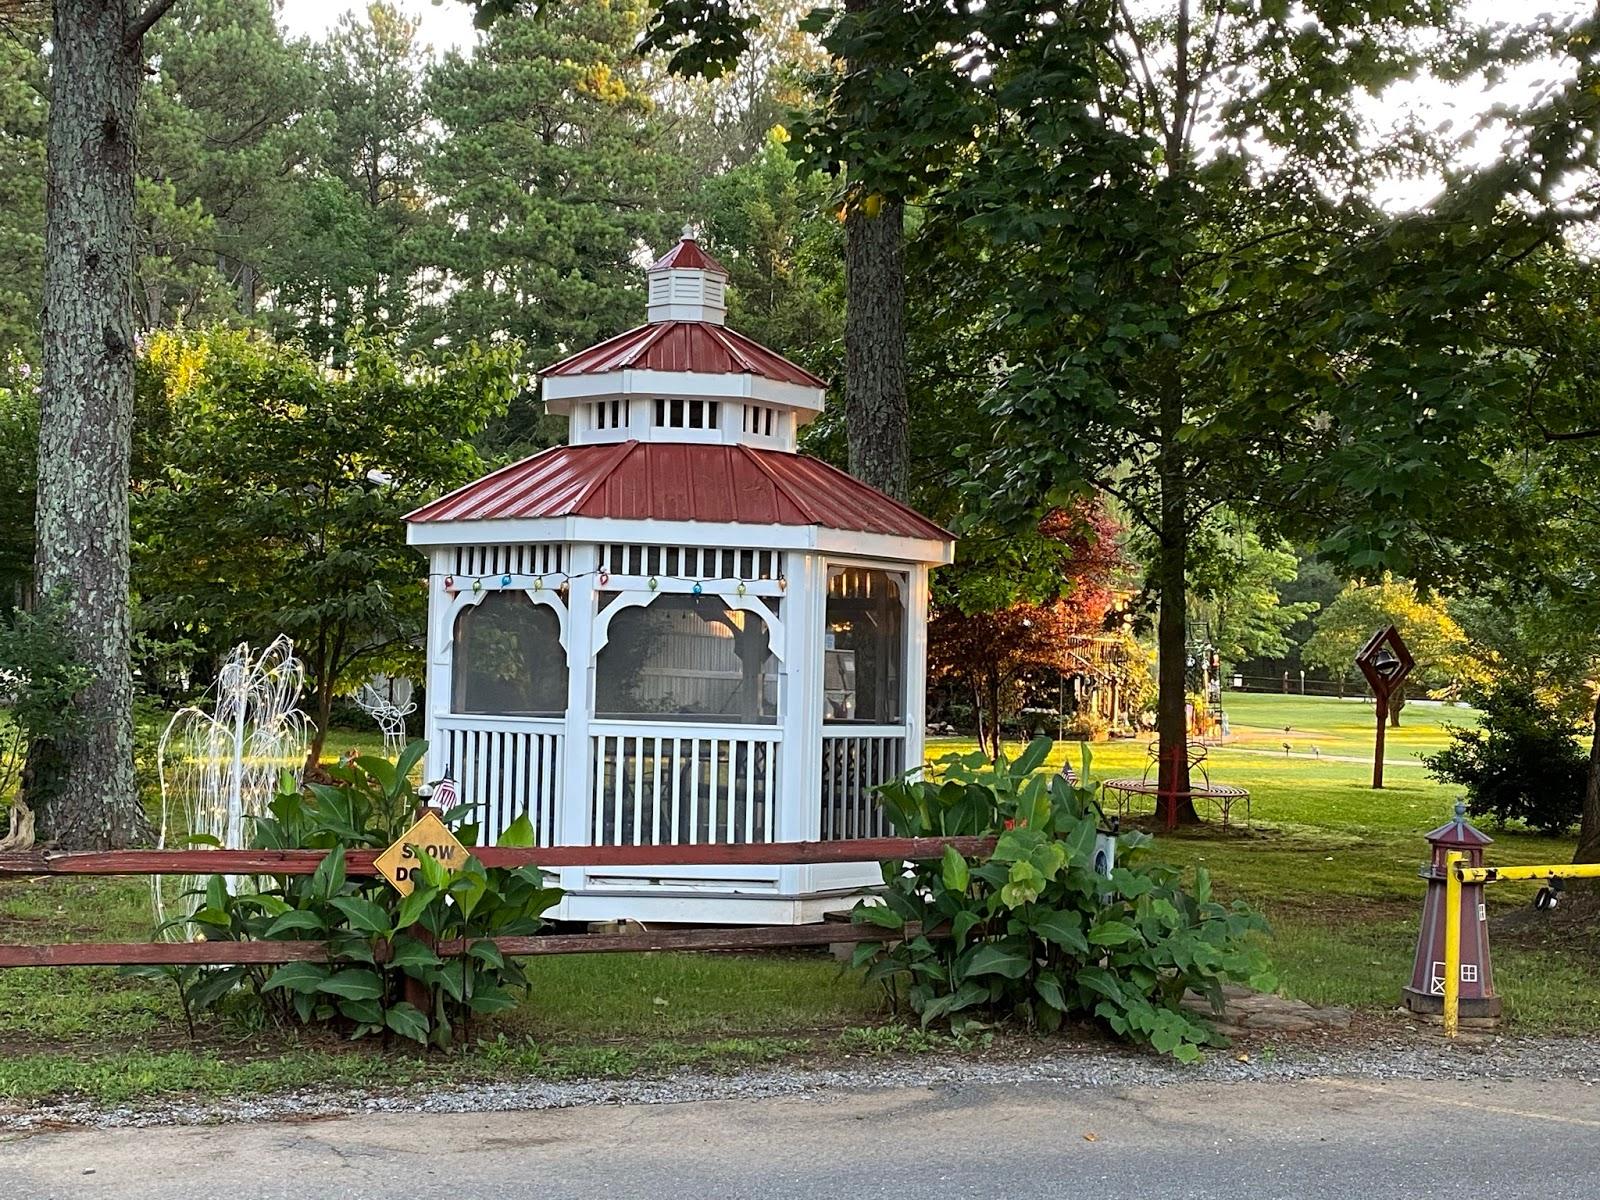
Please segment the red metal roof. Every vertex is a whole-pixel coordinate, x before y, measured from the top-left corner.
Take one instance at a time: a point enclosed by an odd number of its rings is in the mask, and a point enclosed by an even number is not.
[[[953,536],[917,512],[821,461],[793,453],[737,445],[628,442],[558,447],[504,468],[409,513],[408,522],[460,521],[578,516],[599,518],[806,526],[951,542]]]
[[[666,321],[647,324],[618,335],[545,368],[543,375],[579,375],[608,373],[626,368],[714,374],[750,373],[772,380],[825,389],[823,380],[749,338],[723,326],[705,322]]]
[[[718,261],[703,250],[695,239],[686,237],[647,269],[651,272],[675,268],[686,269],[699,269],[719,272],[725,276],[729,273]]]

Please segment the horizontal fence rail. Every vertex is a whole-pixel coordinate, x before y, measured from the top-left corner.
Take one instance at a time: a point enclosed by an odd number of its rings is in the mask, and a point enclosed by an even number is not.
[[[879,926],[832,923],[792,926],[671,930],[621,934],[593,934],[455,939],[434,943],[432,948],[441,958],[460,957],[471,943],[492,942],[505,956],[524,957],[581,953],[618,953],[660,951],[730,951],[801,947],[892,940],[917,936],[922,930],[913,922],[900,931],[889,931]],[[217,941],[182,943],[83,943],[44,945],[0,945],[0,968],[144,965],[196,966],[259,965],[334,961],[325,941]],[[373,952],[381,962],[386,958],[382,945]]]
[[[919,838],[886,837],[839,841],[750,843],[713,845],[561,846],[527,848],[477,847],[471,853],[486,867],[568,867],[774,865],[802,865],[880,860],[926,860],[940,857],[948,844],[967,856],[992,852],[996,839],[979,837]],[[46,851],[0,854],[0,876],[213,874],[236,875],[310,875],[329,853],[323,850],[200,850]],[[350,875],[377,875],[373,862],[379,850],[347,851],[346,872]]]
[[[948,837],[944,838],[878,838],[828,842],[757,843],[690,846],[572,846],[521,848],[481,847],[473,853],[487,867],[793,865],[881,860],[928,860],[941,857],[947,846],[972,857],[989,854],[996,844],[993,837]],[[892,932],[876,926],[824,922],[810,925],[672,930],[622,934],[549,935],[444,941],[434,947],[442,957],[461,956],[469,945],[486,939],[510,956],[659,951],[736,951],[892,940],[918,936],[915,926]],[[215,850],[35,851],[0,855],[0,878],[69,875],[305,875],[314,873],[330,852],[322,850]],[[325,942],[260,940],[126,943],[0,944],[0,968],[143,965],[264,965],[331,961]],[[346,852],[346,875],[375,876],[375,850]],[[374,952],[383,957],[383,943]]]

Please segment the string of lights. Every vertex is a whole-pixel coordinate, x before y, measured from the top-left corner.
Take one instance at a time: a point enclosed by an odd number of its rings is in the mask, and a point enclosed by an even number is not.
[[[609,586],[613,573],[605,569],[580,572],[554,571],[539,573],[513,572],[472,575],[449,572],[429,572],[426,581],[442,580],[446,592],[470,591],[477,593],[488,589],[490,581],[497,581],[498,589],[515,589],[543,591],[555,580],[554,590],[565,597],[572,580],[593,577],[602,588]],[[729,582],[729,578],[653,574],[647,577],[647,588],[653,592],[659,590],[662,579],[691,584],[691,594],[702,595],[707,585],[716,585],[720,588]],[[787,591],[786,575],[780,574],[775,578],[737,578],[734,593],[743,598],[755,585],[775,583],[781,593]]]

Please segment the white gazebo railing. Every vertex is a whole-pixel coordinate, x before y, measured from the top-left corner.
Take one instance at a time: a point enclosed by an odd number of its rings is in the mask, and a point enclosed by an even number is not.
[[[779,727],[597,721],[591,725],[591,844],[602,845],[728,844],[776,841],[781,731]]]
[[[481,844],[491,845],[518,816],[526,814],[534,829],[536,846],[557,845],[556,823],[559,804],[564,722],[558,718],[529,718],[475,714],[441,714],[434,717],[461,802],[476,807]]]
[[[890,829],[874,788],[905,773],[907,729],[899,726],[823,726],[820,839],[833,840],[886,836]]]

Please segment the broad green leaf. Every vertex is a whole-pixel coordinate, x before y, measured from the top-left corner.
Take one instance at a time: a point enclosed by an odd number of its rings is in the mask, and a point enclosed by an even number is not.
[[[1110,919],[1096,922],[1088,932],[1089,943],[1100,946],[1115,946],[1138,940],[1140,936],[1138,930],[1133,926],[1120,920]]]
[[[342,969],[321,982],[317,990],[352,1000],[375,999],[383,995],[384,989],[380,975],[374,970],[362,967]]]
[[[443,961],[433,949],[419,939],[401,934],[393,941],[388,965],[395,969],[430,967],[441,965]]]
[[[415,739],[407,744],[398,757],[395,764],[395,771],[397,776],[402,779],[408,777],[427,751],[428,743],[425,739]]]
[[[527,814],[523,812],[502,833],[495,844],[500,847],[517,848],[532,848],[536,841],[536,832],[532,823]]]
[[[442,893],[434,887],[418,886],[402,900],[394,922],[394,929],[405,930],[416,924],[430,904]]]
[[[510,991],[495,984],[491,984],[480,988],[471,996],[469,1004],[474,1013],[490,1014],[515,1008],[518,1003],[516,996]]]
[[[326,933],[327,927],[322,918],[312,911],[304,910],[290,910],[277,917],[266,929],[263,936],[269,939],[276,939],[289,932],[313,932],[319,934]]]
[[[388,1008],[384,1013],[384,1022],[388,1028],[400,1035],[425,1045],[427,1043],[429,1027],[427,1019],[417,1008],[408,1002],[403,1001]]]
[[[990,974],[996,974],[1008,979],[1016,979],[1027,973],[1031,963],[1027,956],[996,943],[986,943],[979,946],[965,966],[964,974],[968,977]]]
[[[1090,955],[1090,947],[1084,933],[1082,913],[1074,911],[1057,910],[1043,913],[1033,920],[1030,927],[1038,936],[1073,953],[1081,958]]]
[[[944,850],[942,861],[942,879],[945,887],[955,892],[964,893],[969,886],[970,876],[968,865],[964,857],[952,846],[947,845]]]
[[[1035,989],[1039,996],[1054,1009],[1063,1013],[1069,1010],[1065,994],[1059,981],[1054,975],[1046,973],[1038,976],[1035,980]]]
[[[263,985],[263,991],[285,988],[298,993],[313,993],[329,975],[329,969],[324,965],[306,962],[296,962],[279,966]]]
[[[344,914],[353,929],[381,937],[388,937],[391,932],[388,916],[384,909],[372,901],[360,896],[336,896],[330,902]]]
[[[904,928],[905,920],[901,914],[884,905],[861,903],[853,910],[852,917],[858,922],[870,923],[883,928],[898,930]]]
[[[337,845],[326,855],[312,876],[311,891],[320,900],[327,901],[342,891],[346,877],[345,850],[343,845]]]

